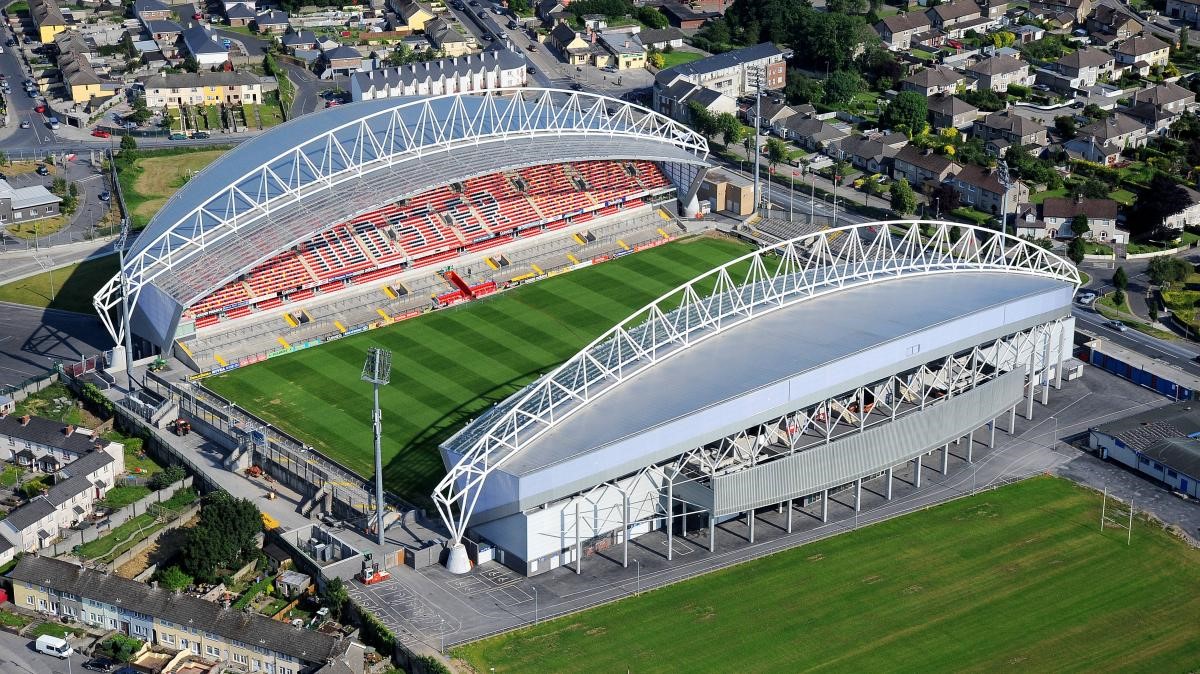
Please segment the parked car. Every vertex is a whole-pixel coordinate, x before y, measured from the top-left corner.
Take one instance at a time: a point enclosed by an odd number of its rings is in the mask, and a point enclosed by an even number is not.
[[[46,112],[46,107],[44,104],[40,104],[35,107],[35,112],[42,114]]]
[[[92,130],[91,136],[99,138],[110,138],[112,134],[108,131],[100,129]]]
[[[187,136],[183,133],[178,132],[170,133],[170,140],[186,140]]]
[[[107,657],[99,657],[87,661],[83,664],[83,668],[88,670],[108,674],[119,664],[114,660]]]
[[[47,119],[48,124],[52,130],[58,130],[60,127],[60,120],[56,117],[52,116]]]
[[[29,121],[25,120],[20,123],[20,128],[23,129],[27,129],[31,128],[31,124]]]
[[[51,174],[48,168],[45,164],[39,164],[35,171],[39,176],[47,176]]]
[[[232,42],[230,39],[226,38],[222,38],[222,43],[223,47],[227,50],[231,48],[232,46]]]
[[[482,18],[486,18],[487,14],[484,10],[480,10],[477,12],[477,16],[482,19]]]
[[[104,191],[98,195],[99,200],[106,202],[111,201],[111,193],[108,191]]]
[[[1096,297],[1096,293],[1089,291],[1084,291],[1079,293],[1077,297],[1077,301],[1081,304],[1088,305],[1095,301]]]
[[[537,70],[533,67],[531,66],[527,68],[527,73],[533,75],[537,75]]]
[[[35,651],[60,658],[68,658],[74,653],[73,649],[66,640],[61,638],[50,635],[43,635],[38,637],[35,643]]]
[[[211,137],[209,132],[205,131],[199,131],[194,133],[192,137],[196,139],[207,139]]]

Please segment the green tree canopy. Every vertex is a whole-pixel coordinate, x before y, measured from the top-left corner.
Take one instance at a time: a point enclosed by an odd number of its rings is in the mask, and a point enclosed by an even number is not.
[[[884,109],[880,122],[884,127],[894,129],[903,129],[911,136],[919,134],[925,125],[928,113],[927,102],[924,96],[912,91],[906,91],[898,93],[893,101]]]
[[[825,94],[824,103],[828,105],[840,105],[850,102],[855,95],[864,89],[865,84],[861,77],[856,72],[847,70],[840,70],[831,74],[825,83]]]
[[[1076,237],[1071,240],[1068,246],[1068,257],[1077,265],[1083,261],[1086,249],[1083,239]]]
[[[187,529],[180,551],[180,566],[183,571],[204,582],[213,582],[218,568],[233,569],[251,559],[258,551],[256,536],[262,529],[261,513],[254,503],[246,499],[237,499],[223,491],[216,491],[204,497],[198,524],[194,527]]]
[[[1079,213],[1072,219],[1071,230],[1075,237],[1081,237],[1090,232],[1090,227],[1088,218],[1085,214]]]
[[[1112,278],[1113,285],[1120,290],[1123,291],[1128,287],[1128,277],[1123,267],[1117,267],[1117,268]]]
[[[915,194],[906,178],[902,177],[892,183],[890,189],[891,209],[900,215],[905,215],[913,213],[916,209],[917,202]]]

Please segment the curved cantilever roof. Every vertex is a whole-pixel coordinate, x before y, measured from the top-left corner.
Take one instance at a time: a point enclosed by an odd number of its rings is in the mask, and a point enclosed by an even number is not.
[[[97,309],[115,339],[121,332],[108,315],[119,302],[123,275],[137,331],[162,343],[169,343],[182,309],[266,259],[356,215],[443,184],[503,170],[558,161],[631,158],[703,164],[707,158],[708,144],[701,135],[666,117],[624,101],[582,92],[531,88],[413,99],[386,99],[341,106],[295,119],[235,148],[194,177],[168,201],[134,243],[120,272],[94,297]]]
[[[631,379],[690,349],[747,322],[814,299],[855,288],[913,278],[959,274],[973,286],[980,302],[962,302],[964,312],[977,310],[967,307],[996,300],[987,289],[987,275],[1000,274],[1050,282],[1039,284],[1008,284],[1007,293],[1041,292],[1047,287],[1079,286],[1079,274],[1072,264],[1026,241],[991,230],[948,223],[880,222],[853,225],[808,235],[767,247],[718,267],[660,297],[608,331],[563,364],[474,421],[443,445],[443,452],[453,465],[432,495],[450,531],[457,538],[463,535],[489,475],[498,469],[511,474],[527,473],[567,459],[570,452],[586,453],[606,436],[616,440],[624,431],[609,429],[580,441],[541,441],[578,415],[627,388]],[[618,414],[607,423],[618,425],[637,414]],[[932,236],[921,236],[921,224],[934,227]],[[954,240],[950,232],[962,227],[962,237]],[[929,316],[917,315],[907,321],[931,320]],[[789,365],[775,362],[778,372]]]

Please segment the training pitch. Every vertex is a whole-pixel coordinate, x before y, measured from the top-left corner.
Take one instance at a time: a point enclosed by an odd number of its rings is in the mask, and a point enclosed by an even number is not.
[[[384,474],[388,489],[413,502],[428,505],[432,489],[445,472],[436,446],[489,406],[502,400],[569,357],[618,322],[671,288],[752,249],[730,240],[704,236],[673,243],[544,280],[478,301],[421,316],[398,324],[270,360],[205,380],[206,386],[286,430],[365,477],[373,474],[370,385],[359,381],[367,347],[379,346],[393,351],[392,382],[382,390]]]
[[[1130,547],[1123,529],[1100,530],[1100,495],[1059,478],[1040,477],[807,545],[584,612],[461,647],[453,652],[479,672],[565,672],[1032,671],[1193,671],[1200,663],[1200,554],[1155,524],[1135,519]]]

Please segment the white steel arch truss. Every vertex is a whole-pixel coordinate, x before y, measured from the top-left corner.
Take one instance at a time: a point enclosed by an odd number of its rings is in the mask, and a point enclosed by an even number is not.
[[[594,138],[598,143],[619,138],[650,140],[674,146],[704,163],[709,153],[707,140],[700,134],[666,116],[616,98],[579,91],[542,88],[519,88],[452,94],[401,102],[394,106],[330,128],[264,160],[240,176],[232,176],[225,188],[208,196],[127,258],[121,271],[94,295],[94,306],[111,335],[120,343],[124,327],[113,322],[111,312],[120,304],[123,275],[131,312],[143,287],[170,270],[253,226],[283,207],[301,205],[305,199],[359,179],[365,174],[461,147],[501,141],[546,136]]]
[[[460,458],[434,490],[433,499],[455,543],[461,541],[488,476],[526,446],[591,401],[653,365],[693,345],[754,318],[800,302],[848,288],[904,277],[983,271],[1042,276],[1080,285],[1079,273],[1072,263],[1030,242],[986,228],[941,221],[886,221],[854,224],[810,234],[767,246],[716,268],[668,292],[609,330],[568,360],[470,424],[443,445]]]

